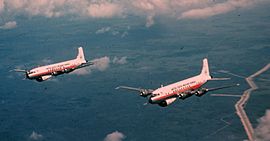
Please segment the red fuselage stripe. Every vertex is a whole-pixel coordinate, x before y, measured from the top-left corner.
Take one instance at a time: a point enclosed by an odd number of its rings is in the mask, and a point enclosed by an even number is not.
[[[33,74],[35,75],[31,75],[28,77],[33,78],[46,75],[53,74],[51,73],[56,72],[51,69],[49,70],[44,72]],[[66,69],[71,69],[77,67],[76,65],[70,65],[72,66],[65,67],[61,69],[57,70],[59,69],[55,69],[53,70],[62,71]]]
[[[197,89],[202,86],[202,83],[198,83],[200,84],[197,84],[191,87],[185,88],[187,89],[182,89],[178,91],[176,91],[170,94],[164,94],[160,96],[153,97],[152,100],[155,101],[161,101],[168,98],[173,97],[180,93],[182,93],[188,90]]]

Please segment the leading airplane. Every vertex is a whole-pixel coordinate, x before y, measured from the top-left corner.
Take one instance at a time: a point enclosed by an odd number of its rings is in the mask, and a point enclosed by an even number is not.
[[[239,84],[228,85],[214,88],[201,88],[201,86],[210,80],[226,80],[226,78],[211,78],[209,70],[208,61],[206,57],[204,60],[203,58],[203,64],[202,69],[200,74],[190,78],[165,86],[161,86],[160,88],[154,90],[152,89],[146,89],[136,88],[125,86],[120,86],[115,89],[125,89],[139,92],[140,96],[145,97],[146,97],[150,96],[148,102],[151,104],[157,104],[162,107],[165,107],[171,104],[178,98],[183,100],[193,95],[195,95],[199,97],[207,93],[207,92],[235,86],[239,86]]]
[[[44,66],[37,67],[30,70],[26,70],[16,69],[13,71],[20,72],[24,72],[26,76],[27,79],[34,80],[41,82],[49,79],[53,76],[55,76],[60,75],[65,73],[69,73],[77,69],[78,69],[89,66],[95,64],[92,62],[88,62],[90,61],[85,60],[83,49],[84,48],[80,47],[78,49],[78,54],[76,58],[74,59],[62,62]]]

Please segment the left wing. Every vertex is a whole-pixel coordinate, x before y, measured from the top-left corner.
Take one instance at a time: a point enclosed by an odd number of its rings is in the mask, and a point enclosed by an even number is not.
[[[153,90],[151,89],[147,89],[137,88],[126,86],[119,86],[114,89],[126,89],[131,91],[135,91],[140,93],[140,96],[147,97],[147,96],[152,94]]]

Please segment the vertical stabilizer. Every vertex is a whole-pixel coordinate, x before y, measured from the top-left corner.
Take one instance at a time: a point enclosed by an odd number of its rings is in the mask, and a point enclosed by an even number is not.
[[[211,78],[209,70],[209,67],[207,58],[204,58],[203,60],[203,64],[201,72],[201,74],[199,75],[203,76],[206,80],[210,80]]]
[[[78,54],[76,59],[81,61],[81,63],[85,63],[86,61],[84,55],[83,49],[84,48],[80,47],[78,49]]]

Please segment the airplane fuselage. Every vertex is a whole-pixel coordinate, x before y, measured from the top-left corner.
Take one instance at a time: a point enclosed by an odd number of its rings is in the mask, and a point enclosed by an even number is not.
[[[183,96],[185,96],[180,94],[185,94],[185,92],[189,91],[191,92],[198,89],[204,84],[208,81],[201,75],[198,75],[175,83],[162,87],[161,87],[157,89],[152,92],[153,93],[151,97],[149,99],[149,103],[154,104],[158,104],[163,101],[168,99],[175,98],[181,98],[182,95],[182,97],[183,99],[187,97],[183,97]],[[191,95],[186,95],[189,96]]]
[[[18,70],[21,72],[25,72],[26,76],[26,78],[30,79],[34,79],[40,82],[46,80],[50,79],[53,76],[55,76],[66,73],[69,73],[77,69],[88,66],[93,65],[93,63],[91,62],[86,61],[84,57],[83,49],[84,48],[80,47],[78,49],[78,54],[76,58],[74,59],[58,63],[48,65],[44,66],[37,67],[32,69],[28,71]]]
[[[193,95],[195,95],[199,97],[207,93],[208,92],[225,88],[227,88],[235,86],[239,86],[239,84],[233,85],[229,85],[220,87],[212,88],[202,88],[201,86],[208,82],[206,81],[213,80],[224,80],[224,78],[212,78],[209,71],[208,61],[206,57],[203,60],[203,65],[201,71],[201,73],[197,75],[190,78],[188,78],[178,82],[170,84],[166,86],[162,86],[159,88],[154,90],[152,89],[147,89],[137,88],[126,86],[120,86],[115,88],[118,89],[125,89],[139,92],[140,96],[144,97],[148,97],[149,96],[148,102],[152,104],[157,104],[160,106],[165,107],[169,105],[174,102],[177,98],[183,100]]]
[[[27,74],[27,78],[32,79],[38,79],[42,77],[43,76],[56,76],[64,73],[68,73],[76,69],[81,63],[75,59],[67,61],[58,63],[45,66],[43,66],[31,69]]]

